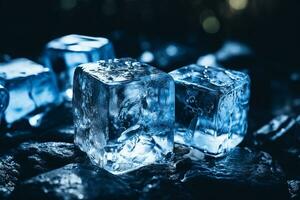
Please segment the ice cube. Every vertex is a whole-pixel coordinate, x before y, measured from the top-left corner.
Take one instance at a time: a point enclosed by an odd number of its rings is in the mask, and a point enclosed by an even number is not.
[[[0,86],[0,121],[1,123],[2,116],[8,105],[9,101],[9,94],[7,90],[1,85]]]
[[[51,70],[29,60],[24,58],[18,58],[20,59],[15,59],[8,62],[0,64],[0,76],[4,81],[4,86],[8,89],[9,93],[10,99],[8,106],[5,112],[5,121],[10,124],[20,119],[30,113],[38,109],[42,112],[43,108],[51,104],[56,104],[60,102],[59,94],[53,72]]]
[[[84,64],[79,66],[75,71],[73,92],[74,92],[73,102],[75,131],[75,142],[90,158],[93,162],[111,172],[116,174],[132,170],[139,167],[155,162],[162,162],[167,154],[172,151],[173,147],[175,114],[175,87],[171,76],[153,67],[129,58],[117,59]]]
[[[58,82],[59,88],[63,93],[64,97],[68,100],[71,100],[72,96],[72,88],[73,76],[75,68],[80,64],[84,63],[97,61],[101,59],[109,59],[114,58],[114,52],[113,47],[109,40],[105,38],[97,37],[92,37],[72,34],[53,40],[48,43],[44,52],[44,61],[46,66],[54,70],[57,75]]]
[[[247,118],[248,104],[250,93],[249,84],[250,86],[250,80],[248,75],[241,72],[215,67],[208,67],[193,64],[170,72],[175,82],[176,92],[176,125],[175,142],[182,143],[193,146],[212,156],[220,156],[238,144],[242,141],[247,129]]]

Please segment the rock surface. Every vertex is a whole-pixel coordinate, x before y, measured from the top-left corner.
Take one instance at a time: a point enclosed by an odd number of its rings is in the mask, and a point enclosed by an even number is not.
[[[300,181],[299,179],[297,180],[290,180],[288,181],[288,185],[290,196],[292,200],[300,199]]]
[[[10,130],[0,135],[0,199],[122,199],[182,199],[186,200],[193,199],[290,199],[299,199],[300,155],[300,134],[299,117],[286,115],[281,115],[256,131],[243,143],[243,147],[236,148],[225,156],[217,159],[206,157],[199,151],[184,146],[176,145],[173,155],[169,155],[168,162],[164,164],[156,164],[145,166],[139,169],[117,176],[109,173],[102,169],[91,165],[85,154],[78,150],[73,143],[74,132],[72,124],[64,124],[48,129],[37,128],[33,130]]]
[[[3,199],[9,196],[14,189],[19,179],[19,175],[20,175],[19,171],[20,165],[14,160],[13,156],[9,155],[4,156],[0,157],[0,199]]]
[[[50,171],[50,170],[58,168],[70,163],[81,161],[84,159],[83,153],[76,148],[74,144],[61,142],[46,142],[42,143],[34,142],[27,142],[21,144],[14,153],[16,159],[21,166],[21,179],[25,179],[36,175],[42,173]]]
[[[272,157],[267,153],[260,151],[255,151],[245,148],[235,148],[227,157],[216,160],[212,159],[191,162],[191,166],[184,175],[182,181],[184,186],[189,190],[193,197],[208,199],[218,199],[222,198],[227,199],[259,199],[274,198],[285,199],[288,197],[286,180],[283,172],[280,166],[273,162]]]
[[[286,115],[281,115],[276,117],[268,123],[255,132],[253,141],[254,141],[256,147],[263,149],[273,155],[280,163],[286,172],[287,176],[290,177],[300,176],[300,116],[293,117]]]
[[[32,178],[24,182],[20,185],[19,189],[15,191],[14,198],[17,199],[21,198],[26,199],[49,199],[53,200],[58,199],[62,200],[79,199],[135,199],[135,193],[126,183],[116,176],[113,175],[102,169],[91,166],[79,164],[69,164],[62,168],[45,173]]]
[[[267,198],[280,199],[288,199],[288,191],[294,199],[298,196],[297,181],[289,180],[289,190],[283,169],[276,163],[268,153],[247,148],[236,148],[225,157],[216,159],[208,158],[196,150],[181,146],[176,146],[174,153],[169,159],[169,163],[149,165],[119,176],[113,175],[100,168],[91,165],[84,155],[71,143],[57,142],[24,142],[17,149],[2,157],[0,163],[1,178],[0,185],[1,197],[11,199],[96,199],[204,199],[263,199]]]

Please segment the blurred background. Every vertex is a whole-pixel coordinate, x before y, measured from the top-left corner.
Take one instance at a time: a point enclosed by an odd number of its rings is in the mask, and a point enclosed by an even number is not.
[[[166,71],[188,64],[199,62],[218,64],[225,67],[246,71],[250,74],[252,82],[251,116],[250,127],[256,128],[274,116],[287,112],[296,112],[300,104],[299,96],[300,74],[299,47],[300,23],[299,0],[42,0],[0,0],[0,59],[5,60],[7,56],[13,57],[27,57],[37,61],[42,53],[45,44],[54,38],[73,33],[94,36],[101,36],[109,38],[113,43],[118,57],[130,56],[152,64]]]
[[[0,36],[0,53],[9,54],[16,56],[37,56],[49,40],[66,34],[73,33],[108,37],[114,40],[120,56],[126,55],[139,56],[141,46],[138,41],[145,39],[179,41],[198,50],[198,55],[218,49],[224,40],[231,39],[240,40],[250,45],[258,55],[266,59],[275,59],[287,65],[299,65],[298,53],[300,16],[298,0],[42,0],[0,0],[0,21],[1,27]],[[123,37],[128,39],[122,42]],[[119,49],[122,45],[126,45]]]

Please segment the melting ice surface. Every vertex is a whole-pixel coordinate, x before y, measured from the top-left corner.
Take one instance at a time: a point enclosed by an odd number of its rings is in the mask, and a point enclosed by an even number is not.
[[[250,92],[249,86],[250,80],[247,74],[239,72],[216,67],[208,67],[197,65],[189,65],[173,71],[169,73],[174,79],[176,87],[176,128],[175,141],[181,143],[194,146],[208,154],[214,156],[219,156],[240,143],[246,133],[247,127],[247,118],[248,104]]]
[[[45,50],[44,57],[45,63],[47,67],[52,68],[57,75],[60,90],[61,90],[66,98],[70,100],[72,97],[72,86],[74,70],[79,64],[97,61],[101,59],[107,59],[114,58],[114,52],[112,44],[110,43],[108,39],[99,37],[92,37],[72,34],[54,40],[48,43]]]
[[[75,131],[75,143],[84,151],[85,151],[93,162],[111,172],[116,174],[128,171],[155,162],[162,162],[166,154],[172,151],[174,134],[173,129],[175,118],[175,95],[174,91],[175,87],[171,76],[153,67],[129,58],[124,58],[84,64],[79,66],[75,71],[74,80],[74,96],[73,100]]]
[[[5,112],[5,119],[7,123],[12,123],[17,120],[18,120],[37,109],[40,109],[50,104],[55,104],[60,101],[57,87],[54,75],[49,69],[42,66],[29,60],[24,58],[20,58],[4,63],[0,64],[0,79],[2,79],[4,86],[8,89],[9,93],[9,103],[7,108]]]

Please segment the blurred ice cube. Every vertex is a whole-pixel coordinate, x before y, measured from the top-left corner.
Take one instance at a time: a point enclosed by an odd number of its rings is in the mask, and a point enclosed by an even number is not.
[[[30,113],[38,109],[41,111],[50,104],[56,104],[60,102],[59,93],[57,87],[55,78],[53,73],[50,69],[43,67],[43,66],[24,58],[18,58],[5,63],[0,63],[0,76],[5,86],[9,92],[10,100],[7,108],[5,112],[5,121],[10,124],[20,119]]]
[[[73,76],[75,68],[80,64],[84,63],[97,61],[101,59],[110,59],[115,57],[113,47],[111,43],[108,39],[99,37],[93,37],[71,34],[73,35],[67,35],[49,42],[46,47],[44,53],[44,61],[46,66],[52,69],[56,73],[58,81],[60,91],[63,92],[63,96],[69,101],[72,97],[72,88]]]
[[[224,62],[229,63],[237,59],[238,60],[243,60],[243,58],[251,56],[253,53],[252,49],[245,44],[240,42],[234,41],[229,40],[228,42],[227,40],[219,50],[215,52],[210,54],[204,55],[198,58],[197,63],[198,65],[207,66],[211,66],[222,67]]]

